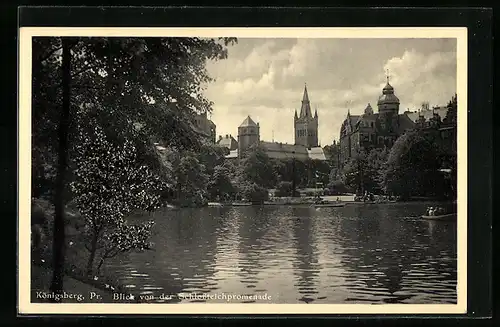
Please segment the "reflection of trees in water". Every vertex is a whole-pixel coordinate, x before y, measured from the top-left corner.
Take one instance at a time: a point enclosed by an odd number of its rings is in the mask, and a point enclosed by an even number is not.
[[[437,239],[429,236],[426,229],[422,227],[421,222],[415,219],[406,219],[401,217],[397,206],[381,205],[359,205],[345,211],[347,218],[340,220],[340,235],[345,254],[342,258],[348,277],[351,281],[352,291],[371,295],[371,298],[376,297],[382,287],[385,291],[380,295],[385,302],[398,302],[410,297],[410,295],[394,295],[402,289],[402,283],[406,279],[412,288],[412,277],[407,278],[410,270],[415,270],[414,264],[427,263],[437,274],[441,268],[440,254],[444,246],[451,245],[448,239],[441,237]],[[365,286],[356,286],[362,279]],[[356,296],[351,299],[355,300]]]
[[[241,220],[238,232],[240,240],[239,245],[240,259],[238,263],[239,270],[238,274],[240,275],[242,283],[246,285],[247,288],[255,288],[255,287],[259,280],[258,275],[261,270],[262,272],[262,253],[265,249],[263,244],[262,239],[267,232],[269,227],[269,221],[272,214],[267,208],[256,206],[241,208],[244,216]]]
[[[134,266],[138,272],[150,276],[145,280],[136,279],[129,282],[133,284],[136,283],[137,287],[143,285],[162,287],[162,290],[151,290],[156,293],[175,294],[188,289],[194,291],[201,292],[210,287],[209,280],[215,273],[216,229],[221,220],[216,218],[223,214],[217,208],[206,208],[202,209],[184,209],[177,211],[170,211],[158,212],[154,218],[156,223],[154,227],[152,239],[154,243],[154,251],[138,254],[130,257],[129,264]]]
[[[319,271],[318,255],[314,235],[313,224],[314,224],[312,215],[313,211],[309,208],[292,208],[292,216],[293,222],[292,227],[292,231],[296,245],[296,257],[293,264],[294,273],[298,278],[295,285],[302,296],[301,301],[310,302],[315,300],[311,297],[318,293],[316,289],[315,280],[317,278]]]

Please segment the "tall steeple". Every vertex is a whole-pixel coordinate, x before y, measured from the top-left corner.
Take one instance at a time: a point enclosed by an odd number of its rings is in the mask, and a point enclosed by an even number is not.
[[[307,85],[305,85],[304,90],[301,108],[300,113],[300,118],[307,117],[312,117],[311,109],[310,107],[310,103],[307,90]]]

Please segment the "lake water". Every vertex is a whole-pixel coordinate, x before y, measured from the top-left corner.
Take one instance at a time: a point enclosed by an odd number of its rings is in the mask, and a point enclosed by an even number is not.
[[[105,270],[119,276],[121,283],[134,293],[150,296],[150,302],[228,302],[228,294],[233,296],[232,303],[262,302],[275,303],[456,303],[456,222],[423,221],[415,217],[423,213],[428,203],[347,205],[341,208],[279,207],[265,206],[188,209],[156,212],[152,217],[156,222],[153,235],[154,251],[135,253],[108,261]],[[170,296],[178,293],[185,294],[183,298]]]

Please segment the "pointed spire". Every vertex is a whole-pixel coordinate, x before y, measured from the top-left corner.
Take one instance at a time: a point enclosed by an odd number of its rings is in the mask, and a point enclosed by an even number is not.
[[[389,68],[388,70],[387,68],[386,73],[387,84],[389,84],[390,75],[389,72]]]
[[[297,119],[298,119],[297,111],[295,108],[295,113],[294,118]]]
[[[307,89],[307,85],[305,82],[303,97],[302,101],[305,102],[309,102],[308,94]]]
[[[308,96],[307,85],[305,84],[302,102],[300,113],[300,117],[302,118],[305,117],[312,117],[309,98]]]
[[[317,118],[318,118],[318,115],[317,108],[316,106],[315,111],[314,117]]]

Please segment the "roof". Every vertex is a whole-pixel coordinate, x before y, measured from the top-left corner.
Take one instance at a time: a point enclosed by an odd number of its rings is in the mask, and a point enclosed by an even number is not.
[[[241,123],[240,127],[245,127],[254,126],[256,127],[257,125],[251,118],[250,116],[247,116],[243,122]]]
[[[355,125],[360,118],[362,116],[358,115],[351,115],[349,116],[350,120],[350,124],[353,126]]]
[[[308,154],[310,159],[317,160],[326,160],[326,157],[324,153],[323,148],[319,147],[313,147],[315,148],[308,149]]]
[[[400,114],[399,117],[399,133],[402,134],[406,131],[414,128],[415,124],[415,122],[410,119],[406,114]]]
[[[295,158],[299,160],[304,160],[308,158],[314,160],[326,160],[326,157],[322,148],[320,147],[316,147],[309,149],[302,145],[288,144],[284,143],[272,142],[260,142],[260,144],[270,158],[279,159],[284,159]],[[226,156],[227,159],[238,158],[238,150],[231,150],[229,155]]]
[[[288,144],[284,143],[272,142],[260,142],[260,144],[266,151],[267,152],[275,152],[288,153],[292,155],[295,153],[296,154],[300,154],[307,155],[307,149],[305,146],[301,145]]]
[[[381,94],[378,100],[378,104],[387,103],[395,103],[399,104],[400,102],[399,98],[396,95],[392,94]]]
[[[228,148],[230,150],[232,150],[237,149],[238,145],[238,143],[231,135],[227,135],[221,139],[218,140],[217,143],[220,146]]]
[[[394,94],[394,88],[389,84],[388,80],[387,83],[383,89],[382,94],[379,98],[378,100],[378,104],[389,103],[399,104],[400,102],[399,98],[395,95]]]
[[[420,115],[424,116],[425,120],[429,120],[429,119],[433,118],[434,113],[437,113],[440,117],[442,121],[446,116],[446,115],[448,108],[446,107],[436,107],[433,109],[408,112],[403,113],[409,117],[412,121],[416,122],[419,118]]]
[[[228,155],[224,158],[230,159],[237,158],[238,156],[238,151],[237,149],[235,150],[231,150],[229,155]]]

